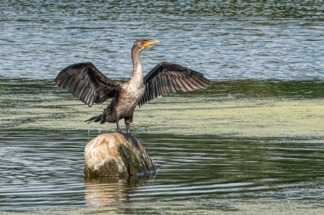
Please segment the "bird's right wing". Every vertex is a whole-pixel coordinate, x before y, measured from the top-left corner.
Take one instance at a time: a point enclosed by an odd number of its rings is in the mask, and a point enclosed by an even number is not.
[[[120,82],[112,80],[108,78],[99,71],[90,61],[86,63],[80,63],[71,65],[62,70],[56,77],[55,81],[58,86],[68,90],[74,96],[89,106],[91,106],[95,103],[101,103],[107,99],[113,97],[118,91],[121,86]]]
[[[145,89],[144,94],[138,104],[140,106],[157,97],[161,95],[164,95],[170,92],[175,92],[179,90],[184,92],[193,90],[198,89],[202,89],[208,87],[211,81],[206,78],[200,73],[188,68],[175,64],[166,62],[162,62],[154,68],[144,77],[144,81]]]

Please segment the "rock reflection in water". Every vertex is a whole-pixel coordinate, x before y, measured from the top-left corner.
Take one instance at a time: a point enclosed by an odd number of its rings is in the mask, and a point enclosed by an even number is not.
[[[86,206],[99,207],[102,212],[102,210],[109,211],[119,211],[123,203],[129,202],[130,195],[136,192],[137,189],[145,185],[149,185],[153,183],[154,175],[149,177],[143,178],[133,177],[128,179],[112,178],[101,178],[93,179],[85,178],[84,185],[84,190],[85,188],[84,194],[85,202]]]

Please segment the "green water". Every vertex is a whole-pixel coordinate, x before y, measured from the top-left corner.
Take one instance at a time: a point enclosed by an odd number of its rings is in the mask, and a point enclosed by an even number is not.
[[[42,80],[2,79],[0,83],[1,95],[1,136],[0,140],[1,186],[0,203],[1,209],[6,211],[43,209],[50,207],[62,208],[87,207],[108,207],[113,211],[119,211],[126,203],[166,201],[179,201],[196,199],[203,200],[281,200],[323,199],[324,156],[323,137],[269,137],[263,138],[235,137],[212,135],[189,135],[165,134],[161,131],[157,134],[152,134],[148,131],[143,133],[133,133],[146,148],[158,168],[157,174],[151,178],[107,179],[88,180],[83,178],[83,168],[84,164],[83,151],[85,144],[92,138],[99,134],[99,131],[90,131],[81,126],[80,129],[71,129],[69,123],[58,129],[50,126],[59,123],[61,118],[72,118],[76,124],[83,123],[83,119],[88,118],[87,113],[75,118],[70,102],[75,100],[67,93],[55,87],[50,80]],[[181,98],[183,102],[198,96],[208,99],[232,100],[238,97],[248,99],[257,97],[279,99],[320,99],[323,83],[319,81],[245,81],[213,82],[211,88],[197,93],[169,95],[170,97]],[[43,110],[39,113],[32,113],[33,109]]]

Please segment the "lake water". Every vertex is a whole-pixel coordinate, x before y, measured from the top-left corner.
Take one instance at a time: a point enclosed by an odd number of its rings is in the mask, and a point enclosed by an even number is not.
[[[324,90],[324,5],[319,1],[295,1],[252,3],[248,1],[223,1],[217,4],[212,1],[130,1],[126,3],[122,1],[45,1],[4,1],[0,6],[0,109],[0,211],[24,211],[36,209],[109,206],[115,212],[122,204],[140,201],[160,201],[198,199],[256,199],[323,199],[324,159],[324,136],[316,137],[301,136],[295,137],[239,138],[214,134],[202,136],[198,134],[187,135],[141,132],[134,134],[146,148],[158,167],[158,174],[152,178],[87,180],[83,178],[83,150],[86,142],[97,135],[84,129],[72,129],[67,125],[61,129],[37,126],[44,120],[53,119],[53,123],[58,123],[69,101],[75,101],[68,93],[54,86],[54,78],[61,69],[72,63],[91,61],[105,74],[114,79],[127,79],[131,73],[130,49],[135,39],[140,38],[160,39],[160,43],[142,52],[142,63],[145,74],[160,61],[168,61],[180,64],[201,72],[213,81],[213,89],[196,92],[201,96],[226,98],[228,94],[243,98],[322,99]],[[40,107],[51,114],[41,113],[31,116],[27,109]],[[63,111],[51,113],[52,108],[59,108]]]
[[[311,1],[303,3],[295,3],[295,1],[286,1],[286,3],[247,3],[250,1],[223,1],[217,5],[212,1],[185,1],[178,3],[159,1],[150,2],[142,0],[125,2],[105,1],[101,3],[84,1],[69,2],[65,1],[47,1],[43,3],[23,1],[4,1],[0,7],[0,40],[1,50],[0,54],[1,64],[0,77],[15,77],[37,79],[53,79],[60,70],[71,63],[91,61],[101,70],[112,78],[122,79],[130,76],[131,70],[130,49],[135,39],[142,38],[160,39],[160,43],[151,47],[143,52],[142,57],[143,68],[146,73],[160,61],[169,61],[183,65],[204,73],[209,78],[214,80],[235,79],[323,79],[324,45],[324,7],[321,1]]]

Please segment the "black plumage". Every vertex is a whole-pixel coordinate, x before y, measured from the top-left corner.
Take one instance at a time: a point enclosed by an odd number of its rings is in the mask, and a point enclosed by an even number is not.
[[[120,82],[116,81],[110,79],[104,75],[90,62],[80,63],[71,65],[62,70],[56,77],[55,81],[58,86],[68,90],[71,94],[86,104],[90,107],[94,104],[99,104],[110,98],[114,97],[120,88]]]
[[[184,92],[191,91],[197,89],[202,89],[207,87],[210,85],[210,81],[207,79],[200,73],[185,67],[179,65],[166,62],[163,62],[155,66],[144,78],[144,82],[145,90],[143,96],[139,102],[139,106],[140,106],[155,98],[159,96],[164,95],[170,92],[175,92],[179,90]]]

